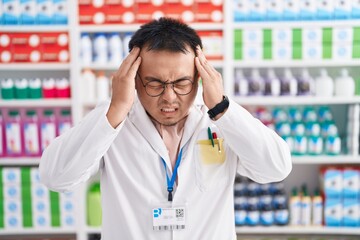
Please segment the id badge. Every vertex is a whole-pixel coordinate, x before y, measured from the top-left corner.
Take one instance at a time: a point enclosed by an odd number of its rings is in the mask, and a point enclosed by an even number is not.
[[[168,207],[163,207],[153,208],[152,213],[153,211],[153,230],[157,231],[172,230],[180,230],[185,229],[186,210],[185,206],[174,207],[170,207],[166,206]]]

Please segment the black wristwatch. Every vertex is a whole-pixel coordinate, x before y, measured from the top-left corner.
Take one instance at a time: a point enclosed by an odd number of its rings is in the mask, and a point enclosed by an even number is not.
[[[214,120],[217,115],[223,112],[227,109],[229,105],[229,101],[227,96],[223,96],[223,100],[214,107],[207,112],[210,118]]]

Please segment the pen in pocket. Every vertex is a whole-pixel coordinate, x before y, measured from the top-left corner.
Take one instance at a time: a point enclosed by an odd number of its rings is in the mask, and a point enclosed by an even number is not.
[[[214,147],[214,141],[212,133],[210,127],[208,127],[208,137],[211,142],[212,146]]]
[[[221,153],[220,142],[220,141],[217,136],[216,132],[213,132],[212,135],[213,139],[216,139],[218,142],[218,152]]]

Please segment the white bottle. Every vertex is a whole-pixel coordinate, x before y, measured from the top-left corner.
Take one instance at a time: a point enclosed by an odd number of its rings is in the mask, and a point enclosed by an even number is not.
[[[298,79],[298,95],[313,95],[314,91],[314,80],[310,74],[307,68],[303,68],[300,75]]]
[[[90,102],[95,101],[96,97],[96,89],[95,91],[96,85],[96,77],[93,71],[89,69],[84,69],[81,76],[82,96],[83,101],[88,101]]]
[[[281,91],[281,84],[279,79],[276,75],[274,69],[269,68],[267,72],[267,76],[265,82],[265,95],[279,96]]]
[[[248,81],[245,77],[243,73],[242,69],[236,69],[235,72],[235,94],[237,95],[244,96],[248,95],[249,90],[249,86]]]
[[[85,65],[91,64],[93,60],[92,41],[89,34],[87,33],[82,33],[80,41],[80,53],[81,63]]]
[[[106,37],[104,33],[96,33],[95,36],[93,44],[94,56],[94,61],[96,64],[105,65],[108,61],[108,43]]]
[[[290,69],[286,68],[285,70],[284,68],[284,74],[283,78],[281,82],[281,94],[283,95],[296,96],[298,91],[297,81],[293,75]]]
[[[109,93],[109,79],[106,77],[104,72],[99,72],[96,79],[96,94],[97,100],[98,102],[103,101],[109,99],[110,94]]]
[[[128,54],[129,50],[129,43],[131,39],[133,34],[131,33],[126,33],[123,40],[123,46],[124,56]]]
[[[264,81],[260,74],[260,72],[257,68],[253,68],[255,69],[252,69],[250,78],[249,79],[249,95],[263,95],[264,87]]]
[[[108,36],[108,44],[109,62],[112,66],[113,65],[119,66],[123,58],[123,46],[122,41],[118,33],[110,33]]]
[[[335,95],[338,96],[354,96],[355,92],[355,84],[354,80],[350,75],[349,77],[348,69],[344,68],[342,69],[341,70],[341,75],[335,79]]]
[[[323,68],[323,69],[320,70],[320,74],[315,80],[315,95],[317,96],[328,97],[333,96],[334,90],[334,84],[333,80],[328,74],[327,70]]]

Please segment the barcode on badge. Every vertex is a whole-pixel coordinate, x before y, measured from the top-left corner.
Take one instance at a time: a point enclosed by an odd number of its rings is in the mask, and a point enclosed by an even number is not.
[[[153,226],[153,230],[159,231],[166,230],[178,230],[185,229],[185,225],[165,225],[161,226]]]

